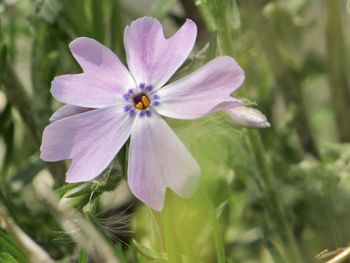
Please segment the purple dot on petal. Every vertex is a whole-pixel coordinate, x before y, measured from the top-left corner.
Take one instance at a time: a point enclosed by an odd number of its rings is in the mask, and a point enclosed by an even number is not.
[[[144,117],[145,113],[144,111],[141,111],[139,115],[140,117]]]
[[[147,87],[146,85],[146,91],[151,92],[153,90],[153,86],[152,85],[148,85]]]
[[[128,94],[124,94],[123,96],[125,100],[128,100],[130,97],[130,95]]]
[[[158,98],[159,100],[160,96],[156,94],[156,95],[153,96],[153,99],[157,100]]]
[[[143,83],[142,82],[139,86],[140,89],[144,89],[145,88],[145,84]]]
[[[154,101],[152,105],[155,106],[159,106],[161,104],[157,101],[155,101],[155,103]]]
[[[124,111],[127,112],[131,110],[131,105],[125,105],[124,107]]]
[[[131,117],[134,117],[136,113],[135,110],[132,109],[129,113],[130,118]]]
[[[128,94],[132,95],[133,94],[133,90],[131,89],[129,89],[128,92]]]
[[[146,113],[147,117],[151,117],[152,113],[151,111],[146,111]]]

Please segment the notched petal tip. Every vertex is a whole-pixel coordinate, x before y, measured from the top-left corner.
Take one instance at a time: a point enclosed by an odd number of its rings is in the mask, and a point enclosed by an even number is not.
[[[132,133],[129,150],[128,175],[128,183],[131,191],[136,197],[149,206],[158,211],[162,209],[166,193],[166,189],[169,188],[182,197],[189,197],[195,189],[200,175],[200,169],[198,164],[192,155],[164,120],[159,116],[155,114],[150,119],[139,119],[135,122]]]
[[[42,147],[44,146],[42,144],[40,147],[40,154],[39,158],[44,161],[46,162],[50,162],[49,161],[46,157],[44,151],[46,150]]]
[[[196,26],[196,24],[192,19],[188,18],[186,18],[185,21],[188,22],[189,22]]]
[[[165,201],[166,191],[163,195],[164,197],[162,201],[155,203],[148,202],[150,203],[148,203],[143,201],[146,204],[152,208],[154,210],[158,212],[161,212],[163,210],[165,203]],[[141,202],[142,200],[140,198]]]
[[[131,22],[129,26],[128,24],[125,28],[124,33],[124,40],[126,36],[126,33],[129,31],[136,30],[140,27],[142,28],[148,26],[156,26],[160,29],[163,30],[163,28],[159,20],[156,19],[152,17],[145,16],[137,19]]]
[[[192,174],[187,176],[187,181],[184,183],[183,184],[181,188],[175,188],[171,186],[169,186],[169,188],[181,197],[184,198],[189,198],[193,195],[197,188],[201,173],[201,169],[196,160],[196,167],[193,167],[193,169]]]
[[[226,65],[226,70],[231,72],[231,73],[233,77],[232,84],[234,91],[240,87],[244,81],[245,79],[245,72],[238,62],[232,57],[228,56],[219,56],[208,63],[213,62],[214,62],[219,65]]]
[[[144,17],[139,18],[131,22],[131,24],[126,26],[125,29],[131,28],[137,26],[142,26],[139,24],[146,23],[153,23],[159,25],[162,29],[163,27],[160,21],[157,19],[153,17],[148,16],[144,16]],[[192,20],[186,17],[185,22],[182,26],[186,24],[186,23],[189,24],[197,29],[197,27],[196,23]]]
[[[80,45],[85,43],[88,42],[96,42],[98,43],[95,39],[83,36],[79,37],[78,37],[71,41],[68,46],[69,46],[69,47],[73,54],[74,53],[76,48],[79,48]]]
[[[190,53],[195,43],[197,32],[197,28],[195,24],[192,20],[186,20],[179,30],[172,35],[166,38],[164,32],[162,25],[157,19],[149,17],[143,17],[132,22],[124,31],[124,44],[126,51],[128,66],[131,73],[137,83],[143,83],[152,84],[156,90],[163,86],[183,63]]]
[[[155,18],[148,16],[143,16],[145,17],[141,17],[131,22],[130,26],[135,24],[144,22],[149,21],[155,22],[159,24],[161,24],[159,20]]]
[[[63,90],[61,83],[63,79],[64,81],[64,76],[66,76],[67,75],[64,75],[60,76],[55,76],[53,80],[51,82],[50,92],[53,97],[58,101],[62,103],[65,103],[64,99],[61,98],[64,92],[64,88]]]
[[[196,39],[198,31],[198,29],[196,23],[192,20],[188,18],[187,17],[184,23],[181,27],[180,29],[185,26],[189,27],[190,25],[191,29],[195,32],[193,32],[195,36],[193,37]]]
[[[233,57],[229,56],[220,56],[214,59],[219,59],[224,60],[222,61],[228,64],[228,65],[231,64],[230,66],[233,67],[236,73],[236,74],[241,75],[241,76],[244,80],[245,76],[245,73],[241,66],[240,65]]]
[[[73,160],[66,175],[67,181],[71,183],[76,182],[90,181],[102,173],[108,166],[129,137],[131,132],[133,120],[120,109],[115,107],[106,108],[93,110],[63,118],[52,123],[45,128],[42,141],[40,158],[46,161]]]
[[[238,102],[235,98],[230,98],[231,94],[239,88],[244,79],[244,72],[234,59],[228,56],[222,56],[214,59],[192,73],[162,88],[157,93],[161,99],[161,104],[157,111],[160,114],[171,118],[180,119],[196,119],[210,113],[223,110],[229,106],[228,102],[237,106]]]

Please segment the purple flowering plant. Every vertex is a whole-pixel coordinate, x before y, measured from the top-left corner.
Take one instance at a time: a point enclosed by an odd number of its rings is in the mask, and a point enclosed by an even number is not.
[[[162,210],[167,187],[171,189],[177,194],[187,198],[194,190],[200,174],[200,166],[192,155],[163,118],[164,117],[182,120],[191,120],[200,118],[214,112],[225,111],[229,113],[235,123],[249,127],[268,127],[269,125],[264,115],[256,110],[245,107],[243,101],[230,96],[240,87],[244,79],[244,72],[234,59],[228,56],[219,56],[194,72],[171,83],[167,82],[186,60],[195,44],[197,33],[196,24],[189,18],[176,33],[169,38],[165,38],[162,26],[157,19],[146,17],[136,20],[126,27],[124,34],[124,40],[127,62],[127,68],[112,51],[94,39],[84,37],[80,37],[72,41],[69,46],[74,57],[81,66],[83,73],[58,76],[52,82],[51,92],[54,98],[65,105],[56,111],[50,119],[51,123],[44,129],[40,151],[42,160],[52,162],[69,159],[73,160],[66,174],[66,182],[71,183],[90,181],[100,175],[110,164],[130,137],[127,174],[130,190],[140,200],[157,211]]]
[[[346,11],[346,1],[338,0],[317,1],[163,0],[66,0],[6,0],[0,3],[0,262],[80,262],[131,262],[135,263],[156,262],[187,263],[210,262],[284,262],[289,263],[346,261],[349,257],[349,210],[346,205],[350,199],[350,102],[350,82],[347,75],[349,36],[346,25],[349,15]]]

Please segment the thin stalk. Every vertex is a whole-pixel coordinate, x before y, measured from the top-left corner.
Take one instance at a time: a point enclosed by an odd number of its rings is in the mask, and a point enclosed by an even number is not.
[[[224,15],[223,15],[217,19],[221,22],[219,23],[218,21],[218,36],[220,48],[222,49],[225,54],[233,56],[233,47],[232,36],[230,28],[228,23],[227,23]]]
[[[31,99],[28,94],[22,83],[15,72],[9,64],[7,64],[4,69],[3,82],[4,92],[7,97],[18,111],[21,117],[31,133],[34,141],[37,147],[39,147],[41,143],[41,129],[38,124],[36,120],[38,114],[32,106]],[[64,163],[59,162],[57,163],[52,163],[48,164],[48,168],[52,174],[57,175],[57,182],[64,180],[62,176],[65,172],[66,168]]]
[[[154,221],[159,232],[160,244],[160,252],[164,252],[168,255],[168,259],[169,263],[174,263],[181,262],[181,261],[175,250],[176,250],[176,246],[174,241],[175,237],[173,231],[173,227],[174,227],[171,223],[171,219],[170,212],[168,208],[164,208],[162,214],[159,213],[149,208],[152,215],[153,215]]]
[[[284,243],[285,249],[286,258],[287,262],[294,263],[302,262],[300,252],[295,240],[292,227],[286,215],[286,210],[281,200],[280,194],[275,183],[275,180],[266,156],[266,152],[262,143],[259,133],[255,131],[248,132],[249,143],[256,162],[258,168],[257,175],[263,183],[264,187],[264,192],[268,204],[267,208],[270,218],[273,218],[277,226],[283,243]]]
[[[198,28],[198,36],[199,40],[205,40],[208,36],[208,34],[207,27],[206,27],[198,8],[196,5],[194,0],[180,0],[180,2],[184,10],[186,19],[187,18],[190,18],[197,24]]]
[[[317,158],[319,158],[319,153],[312,135],[311,128],[308,119],[304,101],[301,90],[301,85],[294,76],[293,69],[284,61],[278,48],[281,44],[275,33],[267,26],[268,24],[260,9],[261,5],[252,0],[242,1],[242,5],[246,10],[245,15],[249,17],[261,46],[274,73],[275,82],[280,89],[283,96],[287,104],[294,104],[298,105],[298,114],[296,122],[296,130],[302,147],[304,151],[311,154]]]
[[[350,247],[345,248],[341,253],[340,253],[336,256],[330,260],[325,263],[337,263],[346,262],[350,257]]]
[[[328,220],[331,227],[333,236],[335,243],[335,247],[339,247],[342,245],[342,241],[341,236],[337,222],[335,214],[333,201],[332,197],[333,189],[331,188],[336,187],[328,184],[330,184],[328,180],[323,180],[322,185],[323,183],[323,192],[324,204]]]
[[[151,208],[148,208],[150,212],[149,213],[151,214],[154,226],[156,229],[157,234],[159,238],[159,244],[158,244],[160,252],[164,253],[165,251],[165,246],[164,235],[162,219],[159,213],[155,211]]]
[[[256,175],[257,182],[262,183],[259,184],[266,196],[267,211],[271,219],[273,219],[278,227],[280,235],[285,247],[287,262],[294,263],[303,262],[293,234],[292,227],[287,219],[285,210],[275,184],[273,175],[266,158],[265,151],[260,136],[257,132],[249,132],[249,144],[255,156],[256,163],[259,168]],[[219,40],[223,45],[220,47],[222,48],[221,53],[233,56],[232,33],[230,27],[225,23],[225,19],[218,19],[218,28],[221,28],[222,32],[218,34]],[[308,124],[307,119],[303,117],[302,122],[306,127],[308,134],[306,141],[304,135],[301,137],[301,141],[305,143],[305,148],[309,151],[318,156],[318,154],[312,139]],[[293,97],[297,101],[302,102],[301,93],[296,92]],[[283,62],[280,57],[277,61],[272,64],[278,68],[278,64]],[[288,76],[287,83],[291,76],[282,71],[283,74],[277,76],[284,77]],[[249,0],[244,3],[251,2],[247,5],[252,9],[251,5],[255,5]],[[275,54],[271,54],[271,57],[274,58]]]
[[[215,208],[213,204],[209,199],[205,201],[208,203],[208,212],[212,229],[212,233],[213,235],[216,252],[217,259],[217,263],[225,263],[226,261],[226,257],[224,244],[224,242],[225,244],[223,231],[218,221],[219,221]]]
[[[116,52],[117,53],[119,58],[123,61],[125,61],[125,52],[123,44],[123,37],[124,27],[123,29],[124,24],[122,18],[123,13],[123,8],[121,3],[120,0],[111,0],[111,9],[110,22],[109,20],[110,26],[110,38],[111,46],[112,50]]]
[[[173,216],[172,213],[171,209],[169,207],[165,207],[163,212],[162,213],[164,232],[164,238],[166,250],[169,259],[169,263],[178,263],[182,262],[181,258],[181,254],[179,250],[179,248],[177,244],[177,240],[175,231],[175,227],[172,221]]]
[[[103,5],[102,1],[96,0],[92,0],[91,3],[91,7],[92,19],[91,17],[93,36],[94,34],[95,39],[102,43],[104,43],[105,33],[105,23],[104,18]]]
[[[336,0],[325,0],[325,9],[327,17],[326,38],[327,54],[328,64],[327,62],[330,88],[336,115],[336,120],[338,131],[338,135],[341,142],[350,142],[350,120],[349,116],[350,108],[349,100],[350,102],[349,82],[347,76],[346,58],[342,23],[341,22],[340,1]]]
[[[50,208],[56,219],[61,226],[66,232],[69,235],[79,244],[80,248],[88,249],[90,243],[96,248],[96,252],[100,256],[101,262],[112,263],[118,263],[119,261],[112,246],[96,228],[90,220],[86,220],[81,214],[77,212],[67,203],[63,206],[59,206],[59,198],[55,194],[52,188],[43,180],[35,179],[33,186],[38,197],[45,201]]]
[[[3,80],[4,91],[7,97],[11,102],[15,106],[19,112],[24,122],[32,133],[34,141],[38,144],[40,144],[40,135],[37,129],[35,119],[29,97],[24,87],[10,65],[7,64],[4,71]]]
[[[9,215],[7,210],[4,205],[0,202],[0,221],[2,222],[2,226],[14,239],[18,245],[27,256],[29,261],[33,263],[54,263],[55,261],[51,259],[51,258],[43,248],[42,248],[23,231],[15,222]]]

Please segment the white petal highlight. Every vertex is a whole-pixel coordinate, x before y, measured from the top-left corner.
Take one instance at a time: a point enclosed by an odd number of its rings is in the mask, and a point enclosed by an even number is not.
[[[97,41],[93,39],[86,37],[80,37],[70,42],[69,47],[74,57],[78,62],[82,68],[84,72],[89,75],[94,76],[101,81],[115,85],[114,89],[120,93],[124,92],[130,88],[134,87],[135,83],[127,68],[125,66],[119,59],[115,53],[105,46]]]
[[[149,118],[138,118],[135,122],[131,137],[131,141],[129,153],[128,181],[130,188],[134,195],[146,204],[158,211],[162,210],[167,186],[177,194],[184,197],[188,196],[193,192],[200,174],[200,168],[197,162],[169,126],[160,116],[154,114]]]
[[[98,176],[108,166],[130,135],[132,126],[133,119],[120,108],[116,107],[109,107],[111,108],[97,109],[75,115],[58,120],[52,123],[45,128],[42,141],[40,158],[45,161],[56,161],[60,160],[71,159],[72,163],[67,173],[66,181],[71,183],[76,182],[88,181]]]
[[[143,83],[150,85],[157,89],[164,85],[176,71],[184,62],[189,55],[195,43],[197,32],[197,28],[195,24],[192,20],[187,19],[183,26],[172,36],[166,40],[162,26],[158,20],[149,17],[145,17],[136,20],[126,27],[124,35],[124,42],[126,51],[129,70],[138,84]]]
[[[160,104],[156,109],[158,113],[167,117],[178,119],[193,119],[201,117],[211,112],[220,106],[224,106],[224,102],[228,100],[235,100],[234,98],[230,98],[230,94],[236,90],[242,83],[244,79],[244,72],[236,62],[230,57],[225,56],[223,57],[219,57],[211,61],[193,73],[179,80],[164,87],[157,92],[157,94],[160,98]]]
[[[134,88],[136,84],[127,69],[113,52],[95,40],[85,37],[80,37],[70,43],[71,52],[82,68],[84,73],[64,75],[56,77],[52,80],[51,92],[55,99],[63,103],[90,108],[99,108],[117,105],[123,100],[123,95],[129,88]]]
[[[68,117],[81,113],[82,113],[93,109],[89,108],[85,108],[72,105],[64,105],[53,113],[50,118],[49,121],[52,122],[56,121],[60,119]]]

